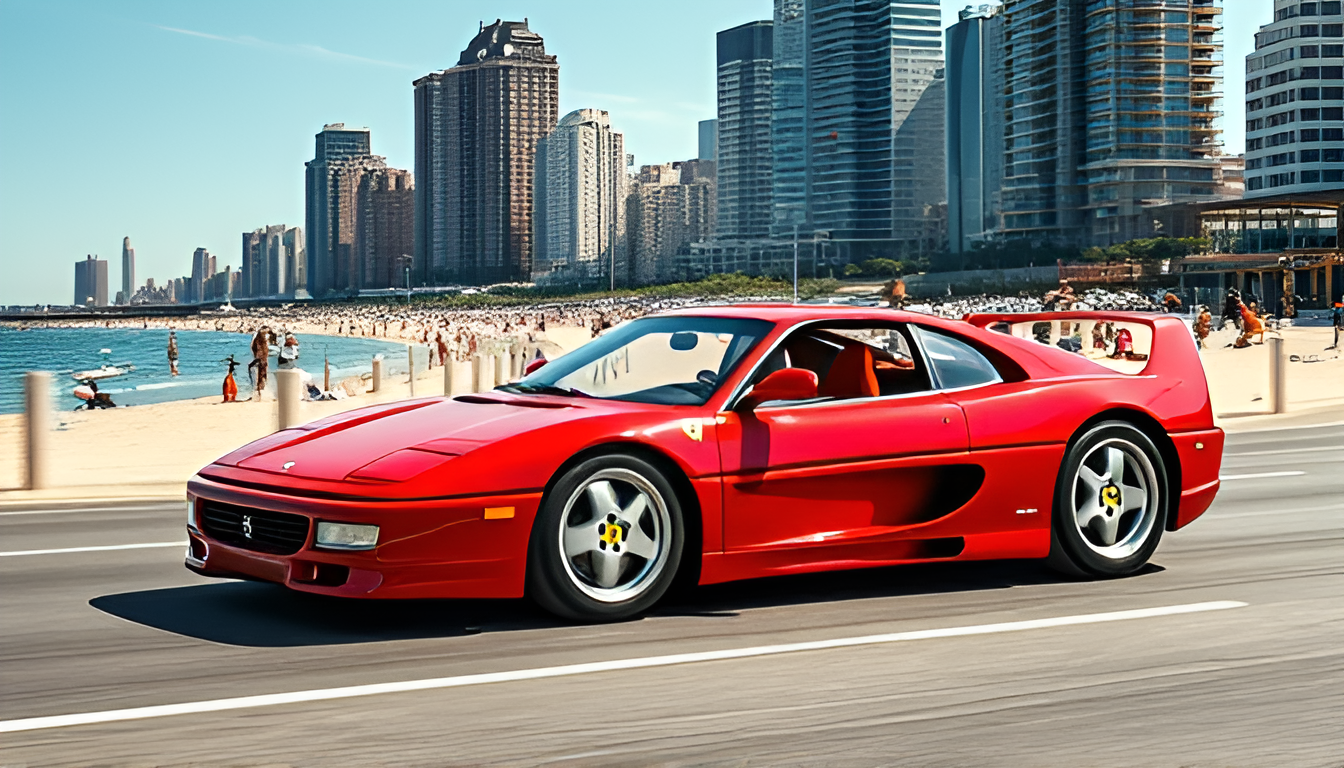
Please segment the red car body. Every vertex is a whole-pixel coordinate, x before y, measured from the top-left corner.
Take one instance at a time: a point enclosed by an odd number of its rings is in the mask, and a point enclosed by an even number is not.
[[[217,460],[191,479],[188,568],[205,575],[266,580],[307,592],[362,598],[510,598],[523,596],[533,520],[550,484],[574,461],[598,451],[624,450],[652,459],[669,470],[689,522],[683,567],[705,584],[773,575],[932,561],[1046,557],[1051,548],[1051,516],[1057,477],[1068,443],[1086,424],[1118,416],[1152,435],[1168,466],[1168,531],[1183,527],[1207,510],[1217,491],[1224,434],[1213,422],[1203,369],[1187,329],[1175,318],[1127,313],[1061,312],[1035,317],[1080,322],[1108,318],[1151,328],[1151,355],[1140,373],[1118,373],[1074,353],[988,329],[997,322],[1023,322],[1024,315],[978,315],[958,321],[885,309],[803,305],[741,305],[690,309],[671,314],[763,319],[776,325],[702,407],[498,392],[411,400],[363,408],[270,435]],[[726,407],[773,344],[799,325],[834,320],[896,321],[943,332],[986,350],[1005,380],[990,386],[831,403],[827,408],[782,408],[743,413]],[[330,551],[315,547],[316,520],[380,525],[378,546],[368,551]],[[275,522],[270,543],[211,534],[213,520],[235,520],[244,513]]]

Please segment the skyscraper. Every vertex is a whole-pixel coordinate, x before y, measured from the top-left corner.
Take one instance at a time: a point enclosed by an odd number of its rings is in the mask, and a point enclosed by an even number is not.
[[[72,304],[88,306],[108,306],[108,285],[107,262],[89,254],[85,260],[75,262],[74,300]]]
[[[773,50],[772,21],[756,21],[717,33],[717,95],[718,101],[717,146],[718,219],[716,229],[718,237],[734,239],[767,237],[770,233],[771,213],[771,65]]]
[[[670,163],[642,166],[628,197],[627,229],[628,245],[626,280],[637,285],[676,278],[676,258],[693,243],[710,238],[714,233],[714,183],[708,179],[695,176],[696,166]]]
[[[414,251],[414,177],[410,171],[391,168],[377,168],[364,174],[357,192],[360,214],[355,229],[355,247],[359,264],[358,284],[349,287],[357,289],[397,288],[406,285],[406,269],[410,266]]]
[[[130,304],[137,286],[135,276],[135,251],[131,246],[129,236],[123,238],[121,274],[122,289],[121,294],[123,304]]]
[[[346,128],[343,123],[327,124],[316,136],[315,159],[306,163],[306,211],[305,215],[307,268],[307,289],[315,297],[321,297],[335,289],[338,238],[335,233],[340,229],[339,204],[333,209],[332,180],[337,166],[351,159],[371,157],[370,131],[366,128]]]
[[[699,120],[698,127],[698,150],[697,159],[712,161],[717,161],[717,119]]]
[[[1246,132],[1245,197],[1252,198],[1305,192],[1336,191],[1344,196],[1344,16],[1341,2],[1298,2],[1294,0],[1273,0],[1274,20],[1255,35],[1255,51],[1246,57]]]
[[[806,226],[806,162],[808,143],[805,138],[806,113],[805,60],[806,32],[803,0],[774,0],[770,148],[772,159],[771,200],[771,234],[775,237],[791,236],[794,224]]]
[[[537,142],[552,131],[558,118],[558,64],[555,57],[546,54],[542,37],[529,30],[526,19],[482,26],[453,68],[415,79],[416,225],[414,273],[416,282],[481,284],[530,279],[533,258],[532,219],[534,165]]]
[[[925,207],[944,200],[944,86],[939,4],[937,0],[837,0],[804,3],[804,57],[806,169],[806,198],[809,229],[827,231],[839,244],[840,254],[854,260],[866,253],[885,253],[919,247],[924,230]]]
[[[612,130],[608,112],[594,109],[580,109],[565,115],[551,134],[538,142],[534,186],[534,278],[550,275],[558,279],[611,276],[615,264],[625,264],[625,200],[627,193],[626,158],[622,133]]]
[[[1152,217],[1142,207],[1157,201],[1190,201],[1217,197],[1219,175],[1217,113],[1221,59],[1219,0],[1007,0],[1004,11],[1006,100],[1004,207],[1004,235],[1079,244],[1104,245],[1153,234]]]
[[[302,256],[303,237],[301,228],[286,227],[284,224],[267,226],[242,235],[242,265],[239,271],[239,297],[292,296],[298,286],[295,282],[298,270],[297,262]]]
[[[1075,13],[1084,12],[1084,80],[1079,90],[1084,94],[1086,115],[1084,130],[1087,237],[1092,244],[1105,245],[1153,235],[1152,215],[1142,209],[1154,201],[1189,202],[1217,197],[1221,171],[1219,131],[1215,123],[1222,64],[1222,50],[1219,0],[1088,0],[1075,0]]]
[[[1001,209],[1000,189],[1003,181],[1004,119],[1003,19],[1000,6],[984,5],[977,9],[969,8],[961,12],[959,22],[946,30],[947,136],[946,142],[949,249],[953,254],[968,251],[972,242],[1000,228]]]
[[[1005,111],[1005,149],[1003,195],[1004,232],[1007,236],[1078,243],[1084,240],[1083,206],[1087,197],[1080,170],[1085,163],[1084,104],[1081,95],[1084,72],[1084,7],[1075,0],[1009,0],[1004,7]]]

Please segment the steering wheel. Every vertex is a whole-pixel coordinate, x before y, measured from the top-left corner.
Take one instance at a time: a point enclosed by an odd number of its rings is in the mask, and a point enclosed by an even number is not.
[[[699,372],[696,376],[696,381],[710,387],[716,385],[718,377],[716,373],[713,371],[707,369]]]

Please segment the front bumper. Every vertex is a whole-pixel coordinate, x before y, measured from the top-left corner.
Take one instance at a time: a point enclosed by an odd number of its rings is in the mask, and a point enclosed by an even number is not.
[[[271,581],[299,591],[349,597],[384,598],[515,598],[523,595],[528,545],[532,526],[541,497],[539,492],[424,500],[385,502],[379,500],[307,498],[230,485],[198,476],[188,483],[188,494],[194,501],[194,527],[188,530],[187,568],[204,576]],[[300,516],[308,520],[306,539],[294,554],[276,554],[258,550],[248,543],[226,542],[203,525],[202,511],[209,502]],[[316,548],[313,540],[319,520],[379,525],[379,546],[367,551],[335,551]]]

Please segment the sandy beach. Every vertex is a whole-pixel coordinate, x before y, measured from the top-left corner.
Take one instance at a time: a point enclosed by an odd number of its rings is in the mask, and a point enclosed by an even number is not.
[[[39,497],[170,495],[178,491],[198,468],[240,445],[270,433],[276,428],[276,403],[270,400],[221,404],[219,396],[106,411],[57,412],[58,426],[51,439],[55,488],[40,492],[20,491],[23,471],[23,415],[0,415],[0,500]],[[1236,332],[1228,329],[1211,335],[1203,357],[1215,411],[1222,426],[1259,423],[1268,412],[1268,345],[1236,350],[1229,346]],[[1337,350],[1325,351],[1333,336],[1329,327],[1296,327],[1283,330],[1286,354],[1299,356],[1303,362],[1288,362],[1288,412],[1335,411],[1344,419],[1344,361]],[[412,388],[405,372],[384,379],[382,391],[336,401],[302,402],[300,416],[307,421],[371,404],[407,398]],[[589,327],[550,324],[540,336],[568,352],[592,338]],[[417,396],[443,395],[443,368],[419,371],[414,389]],[[470,362],[455,362],[455,395],[469,391]]]

